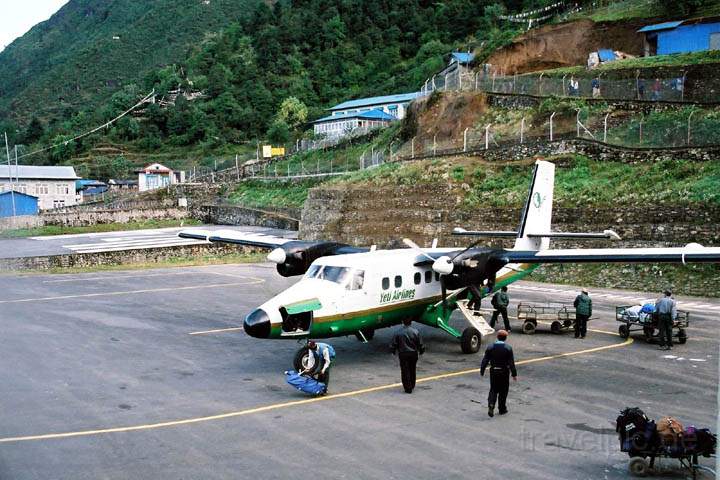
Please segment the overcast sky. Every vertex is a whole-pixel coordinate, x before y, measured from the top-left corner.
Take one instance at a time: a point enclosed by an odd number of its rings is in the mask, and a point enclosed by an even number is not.
[[[0,14],[0,52],[14,40],[30,30],[32,26],[49,18],[62,6],[69,1],[67,0],[1,0],[2,10]]]

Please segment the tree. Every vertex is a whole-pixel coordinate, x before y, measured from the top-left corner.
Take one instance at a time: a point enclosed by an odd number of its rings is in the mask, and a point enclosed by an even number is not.
[[[44,127],[42,123],[37,117],[33,116],[32,120],[26,129],[24,136],[24,144],[31,144],[36,142],[42,137],[45,132]]]
[[[280,145],[284,144],[288,142],[290,138],[290,130],[288,124],[283,121],[284,120],[276,119],[271,125],[267,132],[267,136],[271,143],[276,145]]]
[[[303,125],[307,121],[308,109],[306,105],[295,97],[287,97],[281,104],[277,115],[277,119],[281,120],[287,124],[287,126],[294,130]]]

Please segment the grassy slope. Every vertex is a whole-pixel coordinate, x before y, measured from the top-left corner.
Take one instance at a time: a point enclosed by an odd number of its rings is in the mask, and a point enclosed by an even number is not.
[[[5,238],[73,234],[120,231],[133,230],[199,225],[201,222],[191,219],[186,219],[182,220],[148,220],[139,222],[100,224],[90,226],[72,227],[54,226],[50,225],[41,227],[33,228],[8,230],[0,232],[0,238]]]

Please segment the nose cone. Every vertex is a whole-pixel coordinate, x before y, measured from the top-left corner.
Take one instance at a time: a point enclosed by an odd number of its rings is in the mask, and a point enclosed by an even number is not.
[[[268,338],[271,330],[271,323],[268,315],[263,309],[256,309],[245,318],[244,325],[244,331],[250,336],[258,338]]]

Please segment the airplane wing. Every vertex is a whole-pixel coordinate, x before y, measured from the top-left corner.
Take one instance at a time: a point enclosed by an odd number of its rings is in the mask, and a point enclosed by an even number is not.
[[[720,262],[720,247],[706,247],[696,244],[690,244],[684,247],[656,248],[611,248],[589,249],[566,249],[531,251],[506,251],[503,256],[511,263],[715,263]]]
[[[244,232],[226,229],[220,230],[189,229],[179,232],[178,236],[182,238],[189,238],[210,241],[210,242],[229,243],[241,245],[253,246],[261,248],[274,249],[290,242],[295,241],[295,239],[250,232]]]

